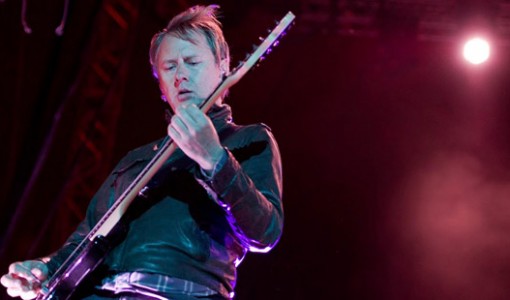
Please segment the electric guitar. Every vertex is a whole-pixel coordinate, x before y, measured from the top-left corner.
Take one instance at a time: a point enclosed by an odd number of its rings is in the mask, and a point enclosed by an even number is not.
[[[70,299],[74,292],[86,277],[101,264],[107,253],[115,246],[112,240],[122,228],[121,221],[132,202],[138,198],[146,198],[147,186],[150,180],[178,147],[168,138],[155,156],[139,174],[105,214],[47,282],[42,286],[41,291],[35,300],[59,300]],[[247,72],[268,54],[292,23],[295,17],[292,12],[288,12],[270,32],[257,48],[226,77],[222,81],[200,108],[203,112],[207,112],[221,95],[240,80]]]

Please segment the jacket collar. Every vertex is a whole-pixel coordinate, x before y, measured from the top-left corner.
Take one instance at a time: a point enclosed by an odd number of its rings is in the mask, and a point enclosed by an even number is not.
[[[213,124],[218,132],[223,129],[226,125],[232,123],[233,120],[231,107],[227,104],[222,104],[218,105],[218,104],[213,105],[206,114],[210,117],[211,121],[212,119]]]

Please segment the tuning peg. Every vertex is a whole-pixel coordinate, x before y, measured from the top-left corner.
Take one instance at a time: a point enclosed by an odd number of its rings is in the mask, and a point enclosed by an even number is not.
[[[273,43],[273,47],[274,45],[275,47],[279,45],[279,40],[277,40]]]

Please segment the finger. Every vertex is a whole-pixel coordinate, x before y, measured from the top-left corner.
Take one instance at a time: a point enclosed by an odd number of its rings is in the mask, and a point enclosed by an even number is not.
[[[21,291],[20,289],[16,288],[8,288],[7,291],[8,295],[12,297],[16,297],[20,295]]]
[[[22,279],[8,275],[10,274],[2,276],[1,280],[1,284],[6,287],[9,288],[14,288],[21,289],[21,287],[23,284],[23,279]]]
[[[4,287],[9,288],[14,287],[19,285],[20,284],[15,281],[18,280],[13,278],[9,275],[5,275],[1,277],[0,282]]]
[[[199,127],[205,127],[210,121],[209,117],[200,109],[195,105],[193,104],[194,105],[190,105],[189,109],[187,111],[189,118],[193,120],[194,124],[196,124],[198,128]]]
[[[22,277],[26,277],[32,275],[29,268],[27,268],[24,264],[20,262],[15,262],[17,263],[14,263],[9,266],[9,272],[12,274]]]
[[[193,104],[189,105],[189,106],[186,111],[190,118],[192,118],[195,122],[199,122],[205,119],[206,117],[205,113],[196,106],[196,105]]]
[[[46,279],[46,275],[44,274],[43,269],[42,271],[39,267],[35,267],[31,269],[31,273],[37,278],[40,280],[42,280]]]
[[[184,105],[178,108],[178,113],[181,117],[185,123],[191,125],[191,127],[195,126],[195,124],[199,124],[204,121],[203,120],[203,116],[200,115],[201,113],[200,109],[195,105],[193,104],[189,104],[191,105]]]
[[[32,284],[29,282],[25,282],[25,284],[22,284],[21,287],[21,294],[26,293],[32,290]]]
[[[169,124],[169,128],[171,128],[180,135],[178,137],[186,135],[188,131],[188,127],[187,126],[182,120],[179,116],[175,115],[172,119],[171,123]]]
[[[14,274],[19,276],[30,281],[33,281],[40,282],[39,278],[36,275],[32,273],[33,268],[32,265],[34,265],[30,262],[25,262],[17,264],[16,264],[15,268],[16,272]]]
[[[47,276],[47,267],[45,263],[39,260],[28,260],[30,261],[25,261],[21,263],[24,268],[29,273],[34,277],[40,281],[46,280]]]
[[[21,290],[23,287],[26,282],[27,284],[27,280],[22,278],[11,277],[8,283],[9,287]]]
[[[37,296],[37,292],[33,290],[30,290],[30,291],[23,293],[21,293],[20,297],[25,300],[32,299],[36,297]]]
[[[168,135],[173,141],[178,142],[180,140],[180,136],[179,132],[172,126],[170,124],[167,128],[167,131]]]
[[[19,262],[13,262],[15,263],[11,263],[9,266],[9,273],[10,273],[14,274],[16,271],[18,263],[19,264],[21,263]]]
[[[180,115],[175,115],[172,119],[172,120],[171,124],[175,127],[175,129],[181,132],[187,131],[189,126],[185,119]]]

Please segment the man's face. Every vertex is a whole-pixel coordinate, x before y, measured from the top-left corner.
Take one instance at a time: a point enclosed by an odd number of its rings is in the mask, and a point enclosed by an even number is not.
[[[166,35],[161,42],[156,58],[156,68],[161,90],[174,112],[178,106],[184,103],[192,103],[198,106],[211,94],[221,81],[222,77],[222,71],[227,71],[221,67],[225,63],[216,64],[214,56],[205,38],[202,34],[195,33],[191,35],[193,43],[176,37],[171,35]]]

